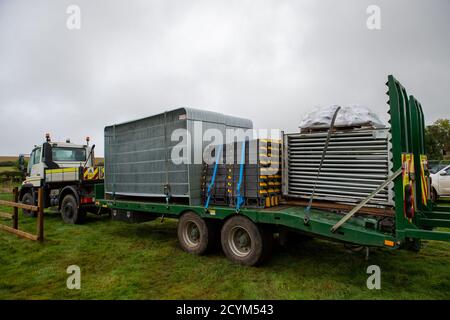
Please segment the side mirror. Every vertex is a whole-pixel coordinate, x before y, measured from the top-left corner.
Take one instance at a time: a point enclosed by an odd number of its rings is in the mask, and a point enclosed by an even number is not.
[[[43,145],[43,162],[47,164],[53,162],[52,155],[52,148],[50,144],[51,143],[45,142]]]
[[[440,173],[440,176],[445,176],[448,174],[446,173],[448,172],[444,171]]]
[[[49,142],[45,142],[43,145],[43,161],[49,170],[50,169],[56,169],[60,167],[53,161],[53,156],[52,147],[50,143]]]
[[[19,155],[18,162],[19,168],[22,173],[25,169],[25,162],[24,155],[20,154],[22,155]]]

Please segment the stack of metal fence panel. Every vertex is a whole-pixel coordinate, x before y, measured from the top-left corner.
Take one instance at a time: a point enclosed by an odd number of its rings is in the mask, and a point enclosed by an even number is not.
[[[198,205],[201,201],[202,151],[209,142],[203,140],[204,133],[209,129],[218,130],[224,137],[228,129],[251,129],[253,124],[251,120],[224,115],[219,113],[188,108],[180,108],[153,116],[125,123],[105,127],[105,194],[110,197],[128,197],[153,198],[164,198],[168,195],[172,199],[187,202],[191,205]],[[176,156],[180,159],[174,159],[174,149]],[[185,150],[180,154],[177,150]]]
[[[225,164],[219,164],[217,170],[214,184],[211,188],[210,204],[221,205],[225,205],[229,204],[229,199],[227,191],[227,172]],[[203,169],[202,180],[202,204],[206,203],[206,199],[208,195],[207,190],[212,178],[214,169],[214,165],[209,165],[204,163]]]
[[[366,197],[388,178],[391,173],[389,147],[389,129],[362,129],[338,130],[332,134],[320,173],[317,180],[314,199],[345,203],[357,203]],[[327,132],[311,132],[303,133],[285,134],[283,146],[283,195],[287,197],[309,199],[316,181],[320,162],[326,139]],[[384,207],[393,205],[393,195],[392,186],[388,186],[372,199],[368,204],[372,206]]]
[[[236,201],[238,193],[244,197],[244,207],[269,207],[277,205],[281,196],[280,141],[259,139],[246,142],[245,150],[245,160],[240,190],[238,191],[241,167],[240,163],[242,143],[234,143],[234,160],[232,164],[227,164],[228,192],[230,198],[229,202],[230,206],[236,206]]]

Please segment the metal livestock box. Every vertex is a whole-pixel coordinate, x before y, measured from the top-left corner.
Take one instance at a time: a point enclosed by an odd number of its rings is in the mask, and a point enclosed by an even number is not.
[[[113,198],[117,196],[137,197],[166,198],[168,193],[171,199],[185,200],[191,205],[199,205],[201,201],[202,154],[205,147],[211,141],[203,141],[202,137],[207,129],[216,129],[220,131],[225,139],[227,129],[252,129],[253,125],[251,120],[226,115],[219,113],[188,108],[180,108],[146,118],[105,127],[105,193]],[[187,148],[189,154],[190,161],[182,163],[174,163],[171,156],[174,146]],[[172,135],[176,129],[182,129],[175,132],[189,132],[184,136],[174,140]]]

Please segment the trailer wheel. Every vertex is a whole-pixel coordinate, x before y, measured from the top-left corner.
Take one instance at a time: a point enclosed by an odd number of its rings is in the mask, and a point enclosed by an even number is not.
[[[189,253],[200,255],[204,254],[217,245],[216,227],[213,223],[203,219],[193,212],[187,212],[180,217],[177,228],[178,240],[183,250]]]
[[[83,223],[86,215],[86,213],[83,209],[79,208],[78,209],[78,204],[76,198],[71,194],[67,194],[69,195],[64,196],[61,206],[60,212],[63,220],[65,223],[74,224],[78,224]]]
[[[221,232],[221,241],[223,250],[226,256],[232,261],[244,265],[254,266],[261,263],[268,258],[272,250],[273,236],[269,229],[263,226],[258,226],[248,219],[242,216],[234,216],[227,221],[224,225]]]
[[[33,205],[34,205],[34,200],[33,196],[31,192],[28,192],[24,194],[21,201],[22,204]],[[33,211],[24,209],[22,209],[22,211],[23,215],[31,217],[36,217],[37,215],[37,213]]]

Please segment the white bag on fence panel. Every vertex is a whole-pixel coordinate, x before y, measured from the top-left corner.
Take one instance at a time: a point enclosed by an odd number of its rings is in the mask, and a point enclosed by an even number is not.
[[[353,127],[368,126],[374,128],[385,128],[386,126],[380,119],[379,117],[368,108],[363,106],[353,105],[354,106],[343,107],[339,110],[334,127]],[[301,120],[299,127],[302,129],[314,129],[329,128],[334,113],[338,106],[334,104],[333,106],[319,107],[316,108],[311,112],[305,115]]]

